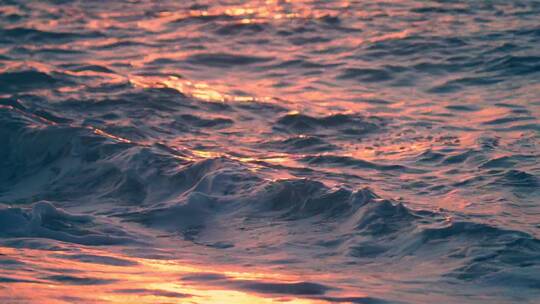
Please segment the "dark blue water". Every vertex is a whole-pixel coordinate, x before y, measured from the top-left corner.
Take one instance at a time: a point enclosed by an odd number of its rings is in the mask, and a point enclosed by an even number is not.
[[[0,303],[379,303],[538,303],[540,294],[540,2],[536,1],[135,1],[0,1]]]

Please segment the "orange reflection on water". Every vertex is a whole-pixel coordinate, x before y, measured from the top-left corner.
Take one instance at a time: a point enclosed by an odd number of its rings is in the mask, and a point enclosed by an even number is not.
[[[134,86],[144,88],[168,88],[176,90],[184,95],[192,97],[196,99],[208,102],[247,102],[256,101],[255,97],[249,96],[230,95],[217,90],[210,86],[209,84],[201,82],[193,82],[176,76],[162,77],[148,77],[132,76],[130,81]]]
[[[160,12],[154,19],[146,20],[139,22],[138,25],[142,28],[154,31],[158,29],[162,29],[164,24],[168,22],[185,20],[190,18],[223,16],[236,17],[238,23],[255,23],[266,22],[274,20],[279,20],[303,18],[305,19],[312,18],[319,18],[327,16],[328,12],[317,11],[308,5],[305,5],[307,1],[287,1],[267,0],[265,1],[245,1],[242,5],[234,6],[228,5],[224,6],[216,5],[210,8],[198,9],[192,9],[183,12],[169,11]],[[348,7],[348,0],[337,6]]]
[[[19,249],[0,247],[0,255],[17,257],[28,266],[17,270],[0,269],[0,276],[8,277],[14,281],[7,284],[0,283],[0,302],[7,303],[14,302],[43,303],[42,299],[47,299],[47,303],[85,302],[110,303],[238,303],[280,303],[284,301],[295,304],[306,303],[327,303],[321,299],[285,294],[271,294],[246,291],[238,287],[238,282],[271,282],[288,284],[303,281],[300,276],[268,269],[251,268],[245,269],[233,266],[214,265],[202,262],[195,263],[181,260],[160,260],[128,257],[123,255],[86,248],[74,255],[70,252],[29,249]],[[207,276],[212,275],[217,276],[218,280],[187,280],[198,275]],[[112,263],[100,261],[99,257],[113,259]],[[98,258],[94,260],[77,260],[81,257]],[[120,261],[115,266],[114,261]]]
[[[107,132],[97,128],[94,128],[90,127],[93,131],[95,134],[99,135],[118,141],[126,143],[131,143],[133,142],[125,138],[111,134]]]

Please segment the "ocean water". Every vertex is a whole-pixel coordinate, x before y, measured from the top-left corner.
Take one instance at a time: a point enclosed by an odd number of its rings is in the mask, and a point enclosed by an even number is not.
[[[0,0],[0,303],[528,303],[540,303],[540,2],[531,0],[345,1],[228,1],[63,1]]]

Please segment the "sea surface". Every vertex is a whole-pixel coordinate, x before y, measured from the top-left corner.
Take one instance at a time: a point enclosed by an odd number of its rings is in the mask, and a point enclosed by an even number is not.
[[[540,2],[531,0],[455,1],[295,1],[291,0],[203,1],[63,1],[0,0],[0,303],[363,303],[540,303]]]

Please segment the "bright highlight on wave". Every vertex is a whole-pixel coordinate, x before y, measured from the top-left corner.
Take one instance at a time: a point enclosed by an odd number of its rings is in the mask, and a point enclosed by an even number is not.
[[[135,76],[130,78],[130,82],[137,87],[146,88],[167,88],[175,90],[185,95],[202,101],[211,102],[219,102],[223,103],[228,102],[244,102],[263,101],[269,98],[256,99],[255,97],[247,96],[237,96],[219,92],[218,90],[214,89],[208,84],[200,82],[194,82],[187,80],[185,80],[177,76],[169,76],[165,78],[157,77],[139,77]]]

